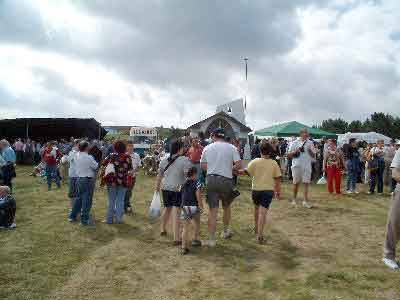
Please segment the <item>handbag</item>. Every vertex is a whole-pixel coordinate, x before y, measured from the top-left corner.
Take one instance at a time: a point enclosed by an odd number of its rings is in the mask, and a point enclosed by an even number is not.
[[[368,168],[370,171],[371,172],[376,172],[378,170],[379,166],[379,159],[375,157],[369,161],[368,162]]]

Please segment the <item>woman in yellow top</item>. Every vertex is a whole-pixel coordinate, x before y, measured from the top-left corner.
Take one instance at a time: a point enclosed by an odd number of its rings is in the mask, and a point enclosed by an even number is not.
[[[252,197],[255,207],[254,216],[255,226],[255,230],[257,237],[258,244],[263,244],[265,240],[263,233],[269,208],[275,194],[277,199],[280,199],[280,195],[281,185],[280,181],[281,175],[281,171],[277,162],[270,157],[273,153],[273,148],[267,141],[263,141],[260,147],[261,158],[257,158],[251,161],[244,172],[252,178]]]

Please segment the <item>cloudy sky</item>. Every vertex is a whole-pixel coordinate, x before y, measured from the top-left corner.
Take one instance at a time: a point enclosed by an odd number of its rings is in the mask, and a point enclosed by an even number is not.
[[[396,0],[204,0],[51,0],[0,0],[0,118],[29,117],[93,117],[107,125],[187,126],[213,113],[217,105],[247,95],[247,122],[253,128],[258,129],[279,121],[296,120],[312,124],[327,118],[361,119],[377,110],[400,115],[400,1]],[[244,79],[243,56],[249,57],[249,75],[247,85]]]

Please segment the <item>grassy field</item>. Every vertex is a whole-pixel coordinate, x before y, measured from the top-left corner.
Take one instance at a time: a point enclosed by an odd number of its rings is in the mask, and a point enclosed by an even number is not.
[[[382,248],[387,211],[390,200],[390,196],[380,197],[366,195],[331,197],[326,194],[324,187],[314,186],[312,190],[313,199],[317,207],[311,210],[291,207],[288,202],[290,185],[283,184],[285,200],[274,202],[268,222],[267,244],[262,246],[256,244],[252,231],[252,208],[249,191],[249,182],[242,179],[240,183],[241,196],[233,206],[233,227],[235,234],[232,240],[220,241],[215,249],[204,248],[193,251],[191,255],[182,257],[176,248],[171,246],[171,238],[159,238],[159,223],[150,223],[146,214],[151,197],[154,179],[140,176],[134,197],[135,215],[125,217],[125,224],[110,226],[99,222],[104,218],[106,206],[106,195],[103,189],[97,188],[94,199],[95,228],[85,228],[67,222],[69,203],[66,197],[66,187],[49,192],[40,179],[29,177],[27,168],[20,168],[15,183],[18,208],[16,220],[18,227],[15,231],[0,231],[0,299],[213,299],[305,299],[400,299],[400,275],[383,267],[381,262]],[[202,236],[206,237],[206,216],[202,216]]]

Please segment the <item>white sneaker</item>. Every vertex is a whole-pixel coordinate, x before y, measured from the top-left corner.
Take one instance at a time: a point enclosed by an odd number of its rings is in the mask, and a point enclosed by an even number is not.
[[[387,258],[383,258],[382,260],[385,265],[391,269],[395,270],[399,269],[399,267],[398,263],[394,260],[392,260]]]
[[[221,237],[224,239],[230,239],[233,235],[233,231],[232,233],[231,229],[227,229],[225,230],[221,233]]]
[[[311,209],[313,206],[307,202],[306,201],[302,201],[304,202],[302,203],[304,208]]]
[[[354,194],[359,194],[361,192],[357,191],[353,191]]]
[[[212,248],[216,247],[216,240],[206,240],[208,241],[204,241],[204,245],[208,247]]]
[[[349,190],[345,192],[347,193],[345,194],[350,194],[348,195],[353,194],[353,192]]]
[[[17,227],[16,224],[17,223],[13,223],[8,227],[0,226],[0,229],[15,229]]]
[[[297,203],[295,199],[292,199],[291,203],[293,206],[297,206]]]

